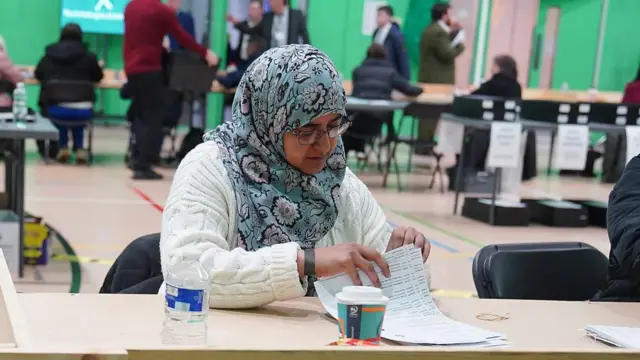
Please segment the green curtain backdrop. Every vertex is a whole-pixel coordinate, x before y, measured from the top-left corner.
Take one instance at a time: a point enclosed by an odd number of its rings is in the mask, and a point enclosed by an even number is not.
[[[428,0],[411,0],[405,19],[403,30],[405,35],[407,50],[412,63],[412,64],[417,65],[420,59],[420,37],[426,26],[427,26],[431,23],[430,14],[431,7],[438,2],[446,2],[448,1]]]

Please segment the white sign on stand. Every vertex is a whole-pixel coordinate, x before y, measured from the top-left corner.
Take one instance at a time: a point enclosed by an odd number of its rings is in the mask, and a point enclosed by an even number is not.
[[[586,163],[587,155],[589,144],[589,129],[587,125],[567,124],[560,124],[558,127],[555,154],[555,164],[556,168],[566,170],[584,170]]]
[[[627,163],[634,157],[640,154],[640,126],[630,125],[625,127],[626,135],[626,161]]]
[[[7,210],[0,210],[0,249],[2,249],[8,267],[11,273],[16,274],[19,272],[20,260],[19,219],[17,215],[11,211]]]
[[[487,162],[487,166],[493,168],[516,168],[521,160],[519,156],[522,138],[522,124],[518,122],[495,121],[491,123],[491,131]]]
[[[438,136],[437,151],[443,154],[454,153],[461,153],[464,139],[464,125],[446,120],[442,120],[438,123],[437,136]]]

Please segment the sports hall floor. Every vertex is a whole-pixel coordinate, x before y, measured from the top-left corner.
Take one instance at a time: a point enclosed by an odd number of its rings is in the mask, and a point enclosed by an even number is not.
[[[127,129],[119,127],[96,128],[94,144],[96,161],[92,167],[69,165],[45,165],[36,157],[34,144],[28,144],[28,164],[26,178],[26,211],[39,216],[62,235],[53,244],[54,258],[48,266],[38,268],[28,267],[24,279],[16,279],[17,290],[23,292],[97,292],[111,263],[130,241],[139,236],[160,231],[161,213],[170,186],[173,170],[160,170],[167,178],[160,182],[133,182],[123,163],[123,154],[127,141]],[[562,229],[533,225],[526,228],[500,228],[452,215],[453,195],[425,190],[430,178],[426,175],[403,175],[404,182],[410,184],[413,190],[399,193],[392,182],[387,190],[381,188],[381,176],[373,170],[358,173],[384,209],[390,222],[416,228],[430,238],[433,245],[430,260],[432,275],[432,288],[439,289],[441,296],[472,296],[475,292],[471,274],[472,257],[485,244],[519,242],[584,241],[608,254],[609,246],[606,230],[598,228]],[[542,197],[548,194],[605,201],[612,187],[592,180],[539,176],[536,180],[523,184],[522,195],[528,197]],[[538,164],[546,164],[549,139],[541,134],[538,138]]]

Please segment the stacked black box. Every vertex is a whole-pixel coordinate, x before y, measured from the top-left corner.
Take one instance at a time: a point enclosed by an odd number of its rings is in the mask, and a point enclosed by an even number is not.
[[[454,98],[452,106],[452,114],[461,117],[491,121],[516,121],[518,112],[520,99],[508,99],[484,96],[469,95]]]

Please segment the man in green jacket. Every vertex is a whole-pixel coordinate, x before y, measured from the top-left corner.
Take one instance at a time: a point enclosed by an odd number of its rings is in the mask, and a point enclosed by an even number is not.
[[[445,84],[455,84],[455,58],[464,51],[464,31],[457,22],[455,22],[450,14],[451,6],[446,3],[436,3],[431,9],[431,15],[432,23],[426,27],[422,35],[420,45],[420,50],[421,56],[418,81],[422,83]],[[421,121],[419,125],[419,136],[420,140],[432,140],[434,136],[437,119],[433,121]],[[420,153],[419,149],[415,152]]]

